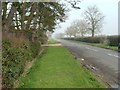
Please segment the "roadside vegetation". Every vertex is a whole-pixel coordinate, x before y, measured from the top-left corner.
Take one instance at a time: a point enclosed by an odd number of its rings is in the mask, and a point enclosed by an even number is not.
[[[21,77],[19,81],[20,81],[18,87],[19,88],[53,88],[103,88],[107,87],[102,83],[97,81],[96,76],[86,69],[81,66],[80,62],[76,60],[68,50],[61,46],[57,47],[55,46],[53,47],[48,47],[45,54],[44,53],[42,57],[38,57],[32,68],[30,69],[26,75]]]
[[[42,49],[43,47],[40,45],[47,43],[48,36],[47,38],[46,32],[52,32],[54,29],[58,21],[59,23],[62,22],[65,20],[65,12],[66,8],[61,4],[58,2],[24,2],[21,1],[17,2],[2,2],[2,26],[2,69],[2,88],[13,88],[14,84],[14,83],[23,73],[25,69],[25,67],[29,62],[33,61]]]
[[[99,43],[99,44],[88,43],[84,42],[80,42],[81,44],[85,44],[95,46],[103,48],[112,50],[117,51],[118,51],[118,47],[116,46],[110,46]]]
[[[11,38],[7,39],[4,39],[2,43],[3,43],[2,52],[3,50],[2,55],[2,77],[3,81],[2,82],[4,87],[12,87],[14,82],[15,82],[15,81],[24,71],[26,65],[30,62],[37,56],[41,49],[40,43],[38,42],[30,43],[32,42],[28,41],[21,39],[21,40],[16,38],[14,39],[10,39]],[[17,41],[19,40],[19,42]]]
[[[25,67],[28,63],[29,62],[33,61],[42,49],[43,47],[42,48],[41,44],[46,44],[47,42],[48,37],[47,36],[47,32],[52,32],[54,31],[57,24],[65,21],[66,19],[66,14],[68,11],[68,7],[67,9],[66,5],[64,1],[64,5],[57,1],[55,2],[51,2],[44,0],[44,2],[27,2],[19,0],[17,1],[19,2],[7,2],[9,1],[0,2],[1,3],[0,6],[2,13],[1,12],[2,18],[1,16],[2,22],[2,77],[2,88],[13,88],[14,84],[15,81],[23,74]],[[78,1],[73,2],[69,3],[70,2],[66,1],[70,6],[75,6],[71,8],[77,9],[76,4]]]
[[[73,38],[65,38],[63,39],[70,40],[77,41],[81,43],[82,44],[86,44],[95,46],[107,49],[109,49],[113,50],[118,51],[118,47],[120,35],[114,35],[112,36],[101,36],[91,37],[87,37]]]

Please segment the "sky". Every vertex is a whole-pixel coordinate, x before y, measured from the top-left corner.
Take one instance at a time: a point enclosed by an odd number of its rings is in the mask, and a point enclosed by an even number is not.
[[[105,16],[104,23],[102,30],[100,34],[103,35],[117,35],[118,33],[118,3],[120,0],[82,0],[82,2],[77,6],[80,6],[81,9],[77,10],[79,9],[75,10],[76,9],[70,9],[72,10],[68,12],[68,16],[67,20],[63,23],[60,24],[61,28],[56,28],[56,32],[55,30],[54,34],[63,32],[67,29],[66,28],[70,26],[73,21],[82,19],[82,14],[87,8],[87,7],[96,5],[98,8],[100,12],[103,12],[101,13]]]

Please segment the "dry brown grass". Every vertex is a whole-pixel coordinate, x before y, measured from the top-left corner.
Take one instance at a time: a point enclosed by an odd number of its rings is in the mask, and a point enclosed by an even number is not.
[[[17,36],[11,37],[7,37],[7,35],[3,36],[3,41],[5,39],[9,39],[12,43],[12,47],[22,47],[24,45],[28,45],[29,44],[29,40],[23,36],[17,37],[19,36],[15,37]]]
[[[29,40],[28,40],[24,38],[20,37],[21,38],[13,38],[11,39],[13,43],[13,46],[16,47],[20,47],[24,45],[29,44]]]

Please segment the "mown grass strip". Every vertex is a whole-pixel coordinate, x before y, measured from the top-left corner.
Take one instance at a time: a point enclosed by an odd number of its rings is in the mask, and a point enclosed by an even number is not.
[[[48,48],[46,52],[43,56],[38,58],[31,69],[29,71],[27,75],[23,77],[21,77],[19,86],[17,87],[22,88],[102,88],[107,87],[102,83],[97,81],[97,80],[94,75],[87,70],[83,68],[82,67],[79,61],[75,60],[74,58],[66,48],[62,47],[48,47]]]

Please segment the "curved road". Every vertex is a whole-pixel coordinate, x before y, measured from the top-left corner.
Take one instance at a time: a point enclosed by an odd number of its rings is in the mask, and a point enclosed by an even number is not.
[[[83,44],[80,44],[80,43],[76,41],[66,40],[58,40],[67,48],[69,49],[67,50],[71,50],[69,51],[73,53],[71,54],[74,54],[76,58],[80,58],[78,59],[82,61],[80,62],[83,62],[88,65],[94,67],[94,71],[98,74],[100,75],[100,76],[103,80],[104,81],[108,83],[111,87],[116,87],[114,88],[118,87],[118,73],[120,73],[119,69],[118,68],[118,62],[120,65],[120,62],[117,61],[120,59],[120,56],[119,56],[117,51],[114,51],[110,50],[97,47]]]

